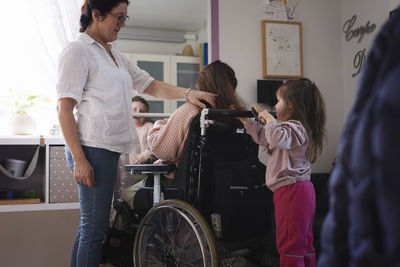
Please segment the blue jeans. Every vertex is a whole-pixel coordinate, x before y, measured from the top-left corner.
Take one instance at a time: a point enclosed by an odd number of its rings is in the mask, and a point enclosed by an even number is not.
[[[85,146],[82,146],[84,152],[87,159],[93,167],[95,183],[92,189],[83,184],[78,184],[79,199],[81,215],[80,222],[73,248],[70,267],[98,267],[100,262],[101,245],[108,227],[113,191],[117,173],[118,161],[120,154],[104,149]],[[73,162],[71,154],[67,146],[65,146],[66,156],[69,166],[73,171]]]

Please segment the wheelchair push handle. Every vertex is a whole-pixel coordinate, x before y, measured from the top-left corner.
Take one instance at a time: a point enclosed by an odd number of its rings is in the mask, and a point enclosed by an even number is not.
[[[218,116],[233,117],[254,117],[254,116],[251,111],[245,110],[241,110],[223,109],[215,109],[209,108],[207,112],[206,112],[210,118],[214,115]]]
[[[202,110],[200,118],[200,123],[201,135],[203,138],[206,134],[207,128],[211,125],[217,125],[218,127],[218,122],[214,120],[216,118],[214,117],[222,116],[234,118],[245,117],[254,117],[254,116],[252,112],[247,110],[245,111],[241,110],[229,109],[216,109],[206,108]]]

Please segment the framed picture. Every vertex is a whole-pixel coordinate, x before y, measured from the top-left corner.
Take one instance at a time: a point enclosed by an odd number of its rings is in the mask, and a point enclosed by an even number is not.
[[[262,34],[262,48],[263,70],[263,77],[268,78],[299,78],[303,77],[302,56],[302,28],[300,22],[278,21],[268,20],[264,20],[261,22]]]

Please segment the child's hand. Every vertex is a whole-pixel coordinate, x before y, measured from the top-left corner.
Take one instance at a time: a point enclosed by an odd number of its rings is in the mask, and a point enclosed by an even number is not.
[[[263,111],[259,113],[258,119],[263,122],[265,123],[274,122],[276,121],[274,117],[266,110],[263,110]]]

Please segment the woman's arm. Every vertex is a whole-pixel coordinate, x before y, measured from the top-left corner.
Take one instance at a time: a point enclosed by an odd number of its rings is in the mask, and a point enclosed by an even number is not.
[[[76,103],[75,99],[69,98],[61,98],[58,102],[58,116],[62,132],[67,145],[71,152],[74,163],[74,177],[75,181],[81,183],[86,184],[91,188],[94,184],[94,175],[93,168],[87,160],[81,146],[78,135],[77,125],[73,115],[73,109]]]
[[[211,93],[195,90],[187,90],[186,88],[178,87],[162,82],[154,80],[144,91],[144,93],[148,94],[155,97],[163,99],[172,99],[187,98],[188,101],[202,108],[206,107],[204,103],[200,102],[203,100],[210,104],[213,107],[215,107],[215,95]]]

